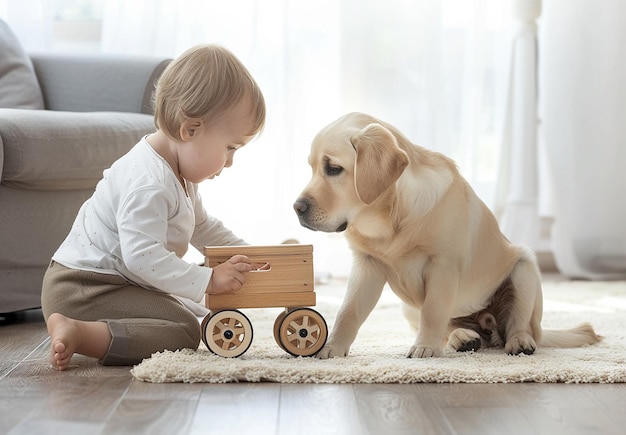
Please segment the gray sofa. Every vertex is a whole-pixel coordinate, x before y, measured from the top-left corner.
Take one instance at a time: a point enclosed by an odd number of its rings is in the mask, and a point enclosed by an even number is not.
[[[166,59],[96,56],[26,55],[8,26],[0,20],[0,314],[40,307],[42,277],[53,253],[68,233],[79,206],[90,196],[104,169],[133,146],[142,136],[154,130],[151,102],[155,81],[168,63]]]

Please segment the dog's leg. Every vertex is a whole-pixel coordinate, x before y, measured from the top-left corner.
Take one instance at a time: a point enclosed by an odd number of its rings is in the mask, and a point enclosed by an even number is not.
[[[418,335],[414,344],[408,352],[407,357],[412,358],[438,357],[442,355],[444,343],[448,332],[448,328],[458,287],[458,275],[454,272],[454,266],[446,264],[433,264],[427,274],[425,285],[425,299],[421,309],[421,314],[419,324]]]
[[[539,270],[532,254],[526,251],[514,267],[511,274],[511,282],[514,288],[515,295],[506,326],[505,351],[509,354],[533,354],[537,347],[536,342],[540,341],[541,335],[542,300],[541,281]]]
[[[379,299],[386,281],[385,275],[380,265],[368,258],[359,258],[355,256],[354,263],[349,278],[347,291],[337,316],[335,324],[327,342],[323,348],[318,352],[317,357],[323,359],[347,356],[352,345],[362,324],[374,308]]]
[[[419,308],[409,305],[405,303],[401,303],[402,311],[405,318],[408,322],[411,329],[416,336],[419,329],[419,324],[420,314],[421,310]]]

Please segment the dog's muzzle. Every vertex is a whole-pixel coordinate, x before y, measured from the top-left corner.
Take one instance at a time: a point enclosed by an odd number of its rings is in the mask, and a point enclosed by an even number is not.
[[[347,227],[347,222],[344,222],[335,229],[325,228],[322,224],[324,220],[324,216],[317,216],[312,213],[313,208],[310,201],[305,198],[300,198],[294,202],[293,207],[299,219],[300,224],[304,227],[314,231],[335,232],[343,232]]]
[[[293,207],[299,219],[300,224],[306,228],[311,230],[316,231],[318,230],[309,224],[310,208],[310,204],[308,200],[300,198],[301,199],[296,200]]]

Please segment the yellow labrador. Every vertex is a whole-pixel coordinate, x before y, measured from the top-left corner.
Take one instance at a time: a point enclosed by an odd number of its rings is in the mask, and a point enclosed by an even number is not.
[[[417,331],[417,338],[408,353],[409,357],[441,357],[445,344],[458,351],[476,349],[481,346],[503,346],[508,354],[532,354],[538,345],[549,347],[573,347],[596,343],[600,340],[589,323],[573,329],[555,331],[541,330],[542,296],[540,273],[533,254],[524,248],[511,244],[501,232],[494,216],[459,173],[453,161],[443,155],[412,144],[393,126],[365,114],[351,113],[335,121],[319,132],[313,141],[309,161],[312,168],[312,178],[295,203],[294,208],[302,225],[312,230],[328,232],[344,232],[354,253],[353,263],[344,300],[328,342],[318,355],[322,358],[347,356],[360,327],[375,306],[386,282],[404,303],[407,319]]]

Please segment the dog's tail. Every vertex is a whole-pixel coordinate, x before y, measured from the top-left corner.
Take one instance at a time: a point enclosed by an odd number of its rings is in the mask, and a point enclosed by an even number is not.
[[[537,345],[544,347],[569,348],[578,347],[586,345],[591,345],[600,342],[603,337],[596,334],[591,324],[585,323],[574,328],[562,330],[543,330],[541,339]]]

